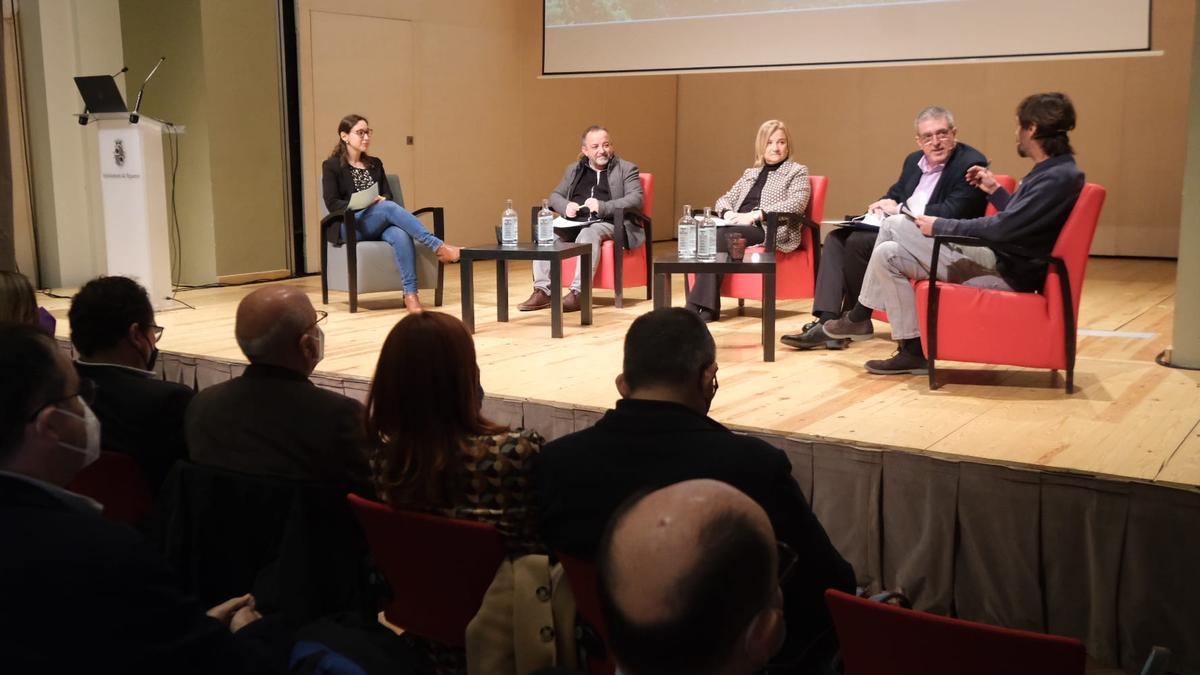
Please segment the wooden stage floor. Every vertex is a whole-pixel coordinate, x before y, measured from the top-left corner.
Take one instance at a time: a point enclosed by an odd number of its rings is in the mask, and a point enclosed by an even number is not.
[[[1175,264],[1166,260],[1092,259],[1082,300],[1075,394],[1065,395],[1061,378],[1044,371],[947,363],[942,388],[930,392],[925,376],[871,376],[860,367],[866,359],[888,357],[893,350],[886,324],[877,324],[877,338],[842,351],[800,352],[779,344],[775,363],[762,362],[757,303],[749,303],[745,317],[736,317],[736,301],[728,301],[722,322],[710,325],[718,345],[720,390],[710,414],[727,425],[839,441],[867,447],[901,448],[940,456],[1152,482],[1200,490],[1200,372],[1159,367],[1153,358],[1170,343],[1175,292]],[[578,314],[565,314],[564,339],[550,339],[549,312],[520,313],[514,307],[530,293],[528,264],[510,264],[510,322],[495,322],[495,279],[490,262],[476,266],[476,341],[484,387],[489,394],[594,408],[609,408],[617,397],[613,381],[620,369],[623,335],[633,318],[653,307],[638,288],[622,310],[615,309],[610,291],[597,291],[593,326],[580,327]],[[322,373],[370,379],[383,337],[404,314],[400,293],[363,295],[358,314],[350,315],[344,293],[331,293]],[[176,296],[193,307],[161,312],[157,322],[167,328],[160,347],[164,351],[241,361],[232,331],[236,304],[253,286],[182,291]],[[809,319],[810,300],[780,302],[776,335],[795,332]],[[461,317],[458,266],[448,267],[444,311]],[[41,298],[59,320],[59,335],[67,337],[67,299]],[[302,286],[320,308],[319,277],[277,282]],[[674,305],[682,304],[682,283],[676,275]],[[424,291],[423,299],[431,305],[432,291]]]

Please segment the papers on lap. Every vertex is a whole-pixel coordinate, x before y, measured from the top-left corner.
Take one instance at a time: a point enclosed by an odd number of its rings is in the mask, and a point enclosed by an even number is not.
[[[553,222],[553,228],[558,229],[580,228],[597,222],[601,222],[603,219],[595,218],[585,221],[579,221],[571,220],[561,216],[557,216]]]
[[[369,188],[356,192],[352,194],[347,208],[355,211],[364,209],[373,204],[375,200],[379,195],[378,183],[373,183]]]
[[[826,224],[855,229],[872,230],[878,230],[885,216],[872,212],[847,220],[825,221],[821,224]]]

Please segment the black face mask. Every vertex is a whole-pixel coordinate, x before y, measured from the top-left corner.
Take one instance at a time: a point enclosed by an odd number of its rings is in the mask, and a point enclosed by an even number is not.
[[[150,354],[147,360],[145,369],[148,371],[153,371],[159,354],[159,351],[157,347],[152,347]]]

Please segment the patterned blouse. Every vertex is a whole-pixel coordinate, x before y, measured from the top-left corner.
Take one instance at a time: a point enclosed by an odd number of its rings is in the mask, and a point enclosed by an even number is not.
[[[460,455],[463,474],[464,502],[450,509],[439,510],[442,514],[452,517],[489,523],[496,527],[504,539],[510,556],[514,557],[531,553],[545,553],[546,549],[539,541],[537,530],[537,512],[532,482],[532,457],[541,450],[544,440],[536,431],[518,429],[490,436],[474,436],[467,440],[468,447]]]
[[[350,167],[351,176],[355,191],[360,191],[368,189],[376,183],[372,177],[369,168],[362,168]]]
[[[792,213],[804,213],[808,207],[810,189],[807,167],[786,159],[778,169],[770,172],[762,189],[758,208],[765,212]],[[758,166],[746,170],[728,192],[717,200],[714,211],[719,214],[729,210],[739,211],[741,205],[750,192],[762,171]],[[799,222],[789,222],[777,230],[776,247],[779,252],[791,252],[801,247],[803,231]]]

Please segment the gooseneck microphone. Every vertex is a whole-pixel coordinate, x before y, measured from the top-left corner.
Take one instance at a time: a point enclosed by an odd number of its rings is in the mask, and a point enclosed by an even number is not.
[[[131,124],[137,124],[140,118],[139,112],[143,94],[146,86],[163,62],[165,61],[166,57],[162,56],[154,67],[147,76],[139,90],[136,100],[134,109],[130,112],[129,120]]]
[[[88,110],[85,103],[85,107],[78,117],[78,124],[85,127],[88,122],[89,111]],[[111,76],[114,78],[119,75],[126,73],[128,70],[128,66],[123,66],[120,70]]]

